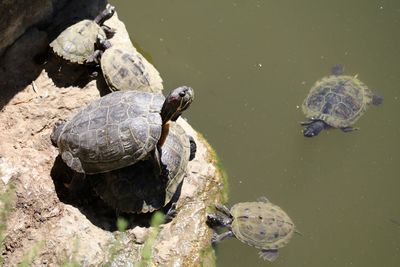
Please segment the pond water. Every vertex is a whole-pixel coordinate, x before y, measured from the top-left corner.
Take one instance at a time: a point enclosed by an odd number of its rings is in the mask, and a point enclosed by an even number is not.
[[[196,94],[195,102],[185,115],[193,127],[203,134],[217,151],[229,176],[229,204],[254,200],[260,196],[266,196],[290,215],[302,235],[295,235],[287,247],[280,250],[280,257],[271,265],[258,258],[257,250],[234,239],[226,240],[217,247],[217,266],[364,266],[400,266],[400,56],[400,0],[344,0],[330,1],[310,0],[300,1],[210,0],[196,1],[192,0],[110,1],[116,6],[120,17],[125,23],[135,44],[158,69],[165,81],[166,91],[183,84],[193,86]],[[383,105],[371,108],[356,124],[360,131],[345,134],[339,130],[322,131],[319,136],[309,139],[303,137],[299,123],[305,119],[299,107],[314,82],[329,73],[331,65],[342,63],[347,74],[354,75],[385,97]]]

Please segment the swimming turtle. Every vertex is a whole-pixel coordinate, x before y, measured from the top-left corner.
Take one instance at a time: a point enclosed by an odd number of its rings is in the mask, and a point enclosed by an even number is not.
[[[66,29],[55,39],[50,44],[50,46],[56,55],[60,56],[62,58],[71,62],[81,64],[93,62],[93,55],[96,49],[95,48],[96,41],[98,36],[101,36],[106,39],[114,34],[115,30],[103,24],[107,20],[112,17],[115,11],[115,7],[108,4],[104,10],[93,20],[86,19],[74,24]]]
[[[323,78],[315,83],[302,105],[302,109],[309,121],[300,123],[306,127],[303,132],[304,136],[311,137],[318,135],[324,129],[333,127],[338,128],[345,132],[349,132],[358,129],[351,127],[363,114],[371,103],[375,105],[382,103],[383,98],[375,94],[362,82],[356,76],[351,76],[343,75],[344,69],[342,65],[335,65],[332,69],[332,75]]]
[[[161,208],[167,205],[173,197],[184,178],[189,160],[195,156],[196,146],[194,139],[186,134],[183,128],[176,123],[171,123],[170,127],[170,131],[162,148],[161,159],[162,164],[165,171],[161,174],[154,172],[154,165],[150,159],[141,161],[127,167],[104,173],[87,176],[95,191],[103,200],[117,211],[133,213],[143,213],[152,212]]]
[[[165,99],[162,94],[139,91],[121,91],[108,94],[93,102],[81,110],[67,122],[60,122],[55,125],[51,138],[53,144],[58,147],[62,159],[70,168],[80,173],[92,174],[110,171],[131,165],[144,158],[151,155],[161,171],[160,158],[160,150],[168,133],[169,127],[169,121],[176,121],[183,111],[189,107],[194,97],[193,89],[186,86],[175,88]]]
[[[235,204],[230,210],[225,206],[220,204],[215,204],[216,213],[207,214],[207,221],[210,226],[223,226],[228,227],[229,231],[214,236],[212,240],[213,244],[219,242],[228,237],[235,237],[241,241],[251,246],[261,249],[259,254],[264,260],[273,261],[278,257],[278,249],[283,247],[288,244],[295,230],[294,224],[288,215],[279,207],[268,201],[265,197],[261,197],[255,202],[244,202]]]

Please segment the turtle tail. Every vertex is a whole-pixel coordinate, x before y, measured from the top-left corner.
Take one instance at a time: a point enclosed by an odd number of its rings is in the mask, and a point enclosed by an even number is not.
[[[53,128],[53,131],[50,137],[52,144],[56,147],[58,147],[58,141],[64,127],[65,123],[64,121],[60,121],[56,122]]]

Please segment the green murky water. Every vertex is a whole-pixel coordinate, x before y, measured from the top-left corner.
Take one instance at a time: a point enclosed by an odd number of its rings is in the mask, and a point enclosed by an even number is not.
[[[218,266],[374,266],[400,266],[400,16],[400,1],[342,0],[332,1],[212,0],[196,1],[192,0],[124,1],[113,1],[132,38],[153,62],[163,76],[167,90],[182,84],[190,85],[196,90],[196,100],[186,115],[191,124],[205,135],[218,152],[229,175],[230,183],[230,203],[253,200],[264,195],[287,211],[303,236],[295,235],[290,244],[281,250],[280,256],[276,262],[269,264],[258,258],[256,249],[249,247],[234,239],[224,241],[217,249]],[[299,107],[315,80],[329,73],[330,66],[337,63],[345,64],[347,74],[356,75],[370,87],[379,91],[386,99],[381,107],[372,107],[356,124],[360,131],[346,134],[336,130],[322,132],[318,137],[309,140],[303,137],[298,122],[305,119]]]

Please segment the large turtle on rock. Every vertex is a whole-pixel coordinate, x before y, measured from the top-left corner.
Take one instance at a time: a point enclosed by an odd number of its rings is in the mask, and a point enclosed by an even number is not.
[[[278,249],[283,247],[288,244],[295,230],[294,224],[288,215],[279,207],[268,201],[265,197],[260,197],[257,202],[244,202],[235,204],[230,210],[225,206],[220,204],[215,204],[216,213],[207,214],[207,223],[211,226],[225,226],[230,230],[214,237],[212,241],[214,244],[228,237],[235,237],[241,241],[251,246],[261,249],[259,254],[264,260],[273,261],[278,257]]]
[[[300,123],[306,127],[303,132],[305,137],[312,137],[318,135],[323,129],[334,128],[340,128],[343,132],[348,132],[358,129],[351,127],[363,114],[371,103],[375,105],[382,103],[383,98],[375,94],[362,82],[355,76],[351,76],[343,75],[344,69],[342,65],[335,65],[332,69],[332,75],[323,78],[315,83],[302,105],[302,109],[309,121]]]
[[[189,107],[194,98],[194,93],[192,88],[185,86],[174,89],[165,99],[163,94],[138,91],[113,92],[96,100],[81,110],[67,122],[55,124],[51,138],[53,144],[58,147],[62,159],[70,168],[80,173],[92,174],[103,173],[131,165],[149,156],[154,159],[155,167],[161,171],[160,152],[169,131],[169,121],[176,121],[184,110]]]
[[[168,204],[171,200],[181,184],[186,173],[188,162],[195,157],[196,145],[193,138],[189,137],[185,132],[183,128],[176,123],[171,123],[170,131],[162,148],[161,159],[162,165],[165,170],[160,174],[154,171],[154,164],[150,160],[144,160],[130,166],[109,172],[87,176],[95,191],[108,205],[114,208],[117,212],[140,213],[145,213],[160,209]]]
[[[74,24],[66,29],[55,39],[49,44],[55,54],[70,62],[81,64],[93,62],[93,55],[96,50],[95,47],[97,37],[100,36],[105,39],[113,35],[115,31],[109,27],[103,24],[107,20],[112,17],[115,11],[115,7],[108,4],[104,10],[93,20],[86,19]]]

